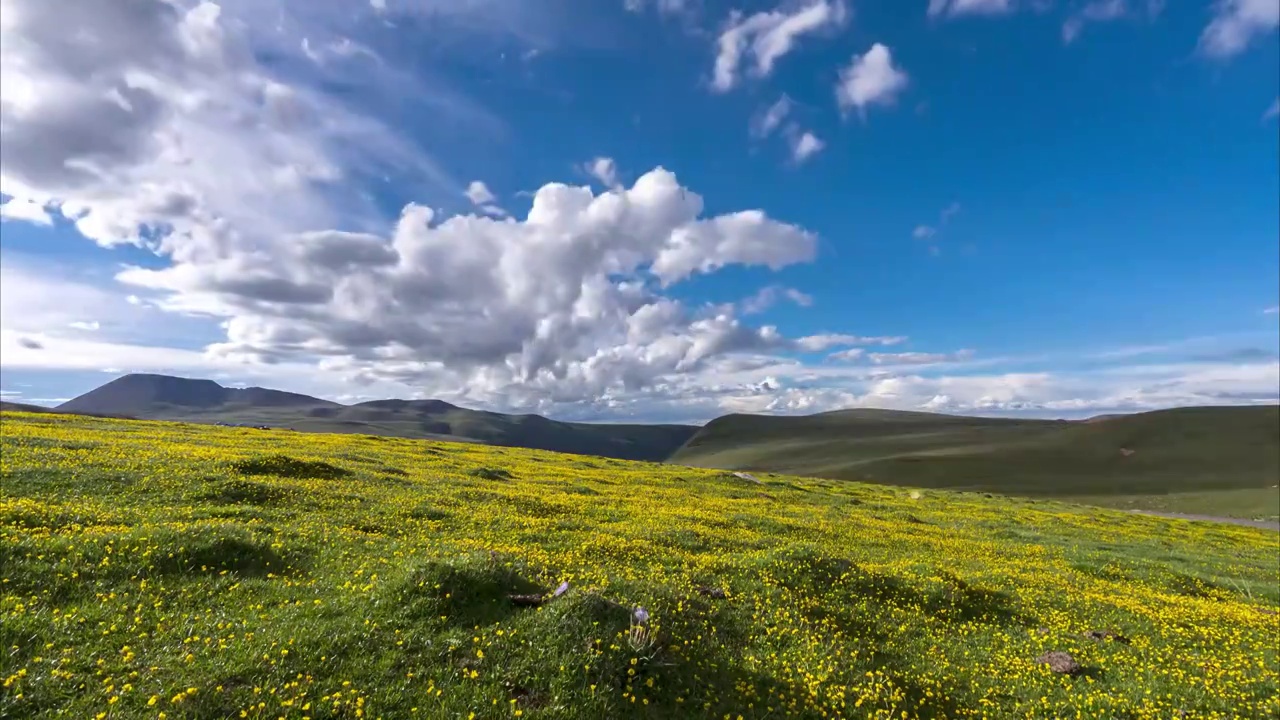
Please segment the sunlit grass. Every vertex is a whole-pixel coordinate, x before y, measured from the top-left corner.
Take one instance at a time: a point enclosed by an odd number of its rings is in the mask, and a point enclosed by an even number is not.
[[[717,471],[462,444],[5,413],[0,438],[0,717],[138,718],[725,718],[1043,718],[1264,718],[1280,714],[1278,534],[981,496],[762,475],[760,485]],[[1085,669],[1074,677],[1054,674],[1035,659],[1050,649],[1069,652]],[[1089,630],[1109,630],[1125,640],[1085,638]]]

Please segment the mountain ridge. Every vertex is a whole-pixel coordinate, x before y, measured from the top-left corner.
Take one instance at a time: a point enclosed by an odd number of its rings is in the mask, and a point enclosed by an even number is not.
[[[696,426],[673,424],[576,423],[553,420],[539,415],[513,415],[463,408],[439,399],[381,399],[347,405],[306,395],[260,387],[227,388],[212,380],[146,373],[126,374],[57,406],[55,410],[64,413],[123,416],[144,419],[284,428],[308,432],[358,433],[425,439],[449,440],[538,449],[632,460],[663,461],[698,430]]]

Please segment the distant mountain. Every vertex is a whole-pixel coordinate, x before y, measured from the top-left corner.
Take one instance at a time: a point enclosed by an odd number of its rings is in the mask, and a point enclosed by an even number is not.
[[[118,378],[56,407],[59,411],[75,413],[111,413],[131,415],[142,418],[151,418],[163,415],[213,411],[223,412],[240,408],[290,408],[343,407],[339,404],[304,395],[256,387],[240,389],[224,387],[211,380],[182,378],[155,374],[130,374]]]
[[[1085,497],[1246,491],[1239,502],[1257,507],[1256,515],[1273,516],[1280,512],[1280,491],[1272,490],[1280,480],[1280,406],[1192,407],[1074,421],[979,418],[881,410],[849,410],[798,417],[728,415],[709,422],[672,456],[671,462],[707,467],[793,474],[894,484],[1042,496]]]
[[[681,425],[633,425],[560,422],[536,415],[511,415],[465,409],[440,400],[381,400],[345,405],[305,395],[262,388],[226,388],[213,381],[152,374],[132,374],[121,377],[56,407],[62,413],[123,415],[145,419],[276,427],[311,432],[356,433],[475,442],[635,460],[663,461],[697,431],[697,427]]]

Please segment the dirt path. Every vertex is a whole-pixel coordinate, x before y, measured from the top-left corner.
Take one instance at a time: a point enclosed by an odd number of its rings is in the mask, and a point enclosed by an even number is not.
[[[1224,523],[1257,528],[1268,530],[1280,531],[1280,521],[1251,520],[1247,519],[1211,516],[1205,515],[1172,513],[1138,510],[1130,510],[1134,513],[1168,518]]]

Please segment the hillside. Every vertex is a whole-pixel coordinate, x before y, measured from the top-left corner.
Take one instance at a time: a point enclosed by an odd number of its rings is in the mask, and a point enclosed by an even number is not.
[[[1280,410],[1277,406],[1184,408],[1102,418],[1084,422],[990,419],[876,410],[843,411],[803,417],[724,416],[710,422],[673,455],[670,461],[705,467],[788,473],[847,480],[1082,500],[1093,503],[1197,513],[1276,518],[1280,509]]]
[[[7,412],[0,428],[0,645],[0,717],[44,718],[433,718],[602,720],[831,718],[1274,717],[1280,710],[1275,533],[1039,502],[767,475],[752,483],[723,472],[464,444]],[[1188,681],[1191,665],[1204,681]]]
[[[148,374],[126,375],[58,406],[58,411],[79,414],[106,414],[148,419],[285,428],[304,432],[353,433],[424,439],[443,439],[628,459],[658,461],[666,459],[696,431],[695,427],[679,425],[651,425],[560,422],[536,415],[513,415],[465,409],[439,400],[382,400],[346,405],[299,394],[261,388],[226,388],[213,381]]]

